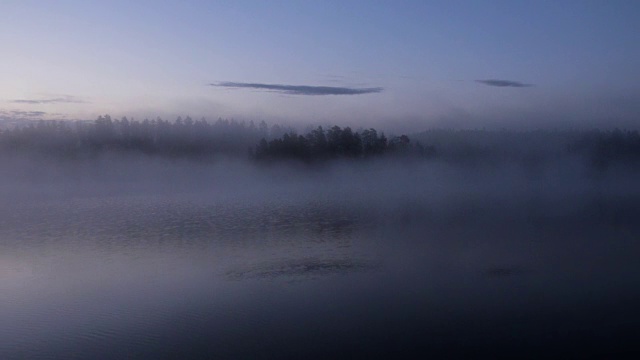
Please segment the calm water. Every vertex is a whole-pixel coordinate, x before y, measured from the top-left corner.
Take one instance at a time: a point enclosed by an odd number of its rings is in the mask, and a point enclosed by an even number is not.
[[[264,198],[224,196],[198,191],[176,193],[151,191],[142,195],[120,192],[91,196],[32,196],[21,202],[19,196],[3,202],[0,213],[0,359],[245,358],[321,358],[361,356],[432,355],[438,358],[496,356],[534,357],[560,353],[566,356],[632,354],[639,341],[640,254],[640,199],[624,196],[601,198],[581,195],[547,202],[449,198],[450,208],[442,209],[408,197],[401,201],[348,201],[325,193],[297,198],[275,192]]]

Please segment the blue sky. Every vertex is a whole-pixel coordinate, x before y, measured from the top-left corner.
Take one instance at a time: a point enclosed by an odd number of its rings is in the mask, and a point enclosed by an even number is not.
[[[640,2],[636,1],[169,1],[53,1],[3,0],[0,13],[0,118],[92,119],[100,115],[174,118],[179,115],[215,119],[219,117],[276,122],[298,125],[335,123],[345,125],[420,130],[431,127],[581,127],[604,126],[636,127],[640,118]]]

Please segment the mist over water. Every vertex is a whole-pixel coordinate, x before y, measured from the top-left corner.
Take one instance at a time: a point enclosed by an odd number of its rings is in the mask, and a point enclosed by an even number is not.
[[[621,354],[638,339],[639,268],[640,208],[639,172],[633,166],[612,166],[601,172],[569,155],[534,164],[513,162],[458,164],[440,160],[402,160],[342,161],[313,166],[284,162],[261,164],[230,158],[209,162],[107,154],[91,160],[54,160],[35,157],[2,158],[0,225],[0,358],[250,358],[379,356],[540,356],[553,350],[568,356]]]
[[[267,1],[0,1],[0,360],[49,359],[522,359],[559,358],[640,359],[640,186],[640,41],[640,1]]]

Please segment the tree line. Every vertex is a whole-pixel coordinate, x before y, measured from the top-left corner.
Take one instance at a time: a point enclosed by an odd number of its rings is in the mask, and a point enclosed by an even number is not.
[[[579,139],[568,146],[568,150],[572,153],[586,155],[593,166],[599,169],[605,169],[614,164],[623,164],[640,165],[640,133],[637,131],[615,129],[610,131],[590,131],[583,134]]]
[[[410,156],[424,156],[433,154],[435,149],[412,143],[406,135],[387,139],[383,132],[380,136],[375,129],[368,129],[358,133],[347,127],[334,126],[325,131],[321,126],[305,135],[297,135],[292,129],[278,125],[269,126],[263,121],[258,124],[222,119],[212,122],[178,117],[174,122],[160,119],[138,121],[124,117],[120,119],[113,119],[107,114],[91,122],[41,121],[10,129],[0,130],[0,151],[6,154],[17,153],[41,154],[66,158],[89,157],[105,153],[129,153],[134,152],[150,155],[207,159],[220,155],[251,158],[257,161],[299,160],[306,162],[312,162],[343,158],[365,158],[387,154]]]
[[[156,156],[210,159],[220,155],[248,158],[264,163],[286,160],[314,163],[342,159],[364,159],[381,157],[432,158],[437,154],[439,161],[450,163],[505,162],[517,162],[534,165],[568,155],[583,159],[592,167],[603,170],[614,164],[640,165],[640,134],[635,130],[615,130],[566,131],[544,130],[532,131],[440,130],[436,129],[414,134],[411,140],[408,135],[388,136],[372,128],[355,131],[348,127],[333,126],[326,129],[320,126],[301,135],[292,129],[278,125],[269,126],[263,121],[259,123],[222,119],[212,122],[179,117],[174,121],[159,119],[138,121],[124,117],[116,120],[105,114],[94,121],[40,121],[9,129],[0,129],[0,154],[36,154],[66,158],[84,158],[106,153],[139,153]]]
[[[590,130],[565,130],[501,131],[479,130],[432,129],[412,135],[415,139],[430,144],[438,149],[438,160],[448,163],[504,163],[508,162],[534,166],[563,157],[570,157],[577,161],[584,161],[586,165],[601,170],[617,164],[635,166],[640,165],[640,135],[637,130],[623,130],[619,129],[607,130],[598,129]]]
[[[212,124],[204,119],[194,120],[189,117],[183,118],[179,117],[173,122],[160,119],[137,121],[126,118],[113,119],[108,115],[104,115],[91,122],[41,121],[0,132],[0,148],[4,152],[21,152],[47,154],[68,157],[90,156],[107,152],[137,152],[149,155],[157,155],[173,157],[209,157],[215,155],[246,155],[248,148],[255,145],[259,139],[269,134],[270,128],[263,122],[256,126],[253,122],[246,123],[233,120],[219,119]]]
[[[390,155],[406,157],[429,157],[435,155],[435,148],[431,146],[424,146],[418,142],[412,143],[407,135],[395,136],[388,139],[384,133],[378,134],[377,130],[372,128],[363,130],[360,132],[354,131],[349,127],[342,128],[338,126],[334,126],[325,131],[324,127],[320,126],[304,135],[299,135],[294,132],[289,132],[278,138],[268,141],[264,138],[261,139],[253,154],[254,158],[260,161],[272,161],[285,159],[290,160],[296,160],[308,163],[338,159],[362,159]]]

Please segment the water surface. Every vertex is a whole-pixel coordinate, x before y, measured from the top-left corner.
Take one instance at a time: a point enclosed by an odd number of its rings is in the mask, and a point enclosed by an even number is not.
[[[214,191],[207,185],[172,191],[157,186],[142,192],[140,183],[124,185],[112,191],[75,191],[69,187],[64,194],[29,187],[28,195],[11,193],[13,200],[1,203],[0,216],[0,359],[241,358],[318,358],[360,356],[385,357],[416,355],[442,357],[537,357],[557,352],[567,356],[629,354],[638,340],[639,265],[640,199],[633,194],[574,189],[561,196],[529,182],[525,192],[488,193],[469,186],[433,191],[433,183],[425,176],[425,186],[402,192],[403,185],[389,181],[395,195],[371,193],[351,184],[322,189],[315,180],[292,187],[282,178],[283,186],[242,192]],[[366,172],[358,181],[372,181]]]

